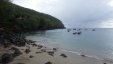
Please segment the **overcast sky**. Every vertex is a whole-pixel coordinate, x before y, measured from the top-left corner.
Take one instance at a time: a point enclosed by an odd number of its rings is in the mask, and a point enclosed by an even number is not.
[[[113,0],[13,0],[13,3],[17,4],[21,6],[36,10],[37,11],[49,14],[61,20],[65,26],[70,28],[71,27],[79,27],[94,28],[113,28]]]

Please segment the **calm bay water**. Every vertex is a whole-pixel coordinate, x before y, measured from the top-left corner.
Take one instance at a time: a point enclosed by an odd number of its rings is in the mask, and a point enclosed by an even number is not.
[[[75,34],[74,36],[73,33],[74,32],[78,31],[76,30],[72,30],[69,32],[67,32],[67,29],[52,30],[44,31],[36,32],[32,34],[29,34],[27,37],[27,39],[30,39],[38,42],[39,43],[49,46],[57,47],[63,49],[68,50],[66,51],[71,51],[76,53],[76,52],[84,54],[91,56],[96,57],[107,59],[113,59],[113,29],[98,29],[100,28],[96,29],[95,31],[92,31],[92,29],[87,29],[89,30],[82,29],[79,31],[83,32],[79,35]]]

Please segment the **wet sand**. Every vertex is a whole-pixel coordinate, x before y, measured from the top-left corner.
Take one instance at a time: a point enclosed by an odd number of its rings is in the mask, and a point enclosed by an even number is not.
[[[21,63],[26,64],[44,64],[48,62],[51,62],[53,64],[103,64],[105,63],[109,64],[113,64],[113,63],[109,63],[104,61],[93,58],[87,57],[82,56],[67,52],[63,51],[62,51],[58,49],[58,51],[53,51],[55,52],[53,56],[48,54],[47,52],[52,51],[54,50],[52,48],[44,47],[40,49],[36,49],[39,48],[35,46],[33,47],[32,45],[28,45],[25,47],[18,47],[23,53],[23,54],[15,58],[13,62],[9,63],[12,64],[23,64]],[[26,48],[30,48],[31,52],[28,54],[25,53],[25,49],[28,49]],[[60,56],[61,54],[65,54],[67,57]],[[30,56],[32,57],[29,57]]]

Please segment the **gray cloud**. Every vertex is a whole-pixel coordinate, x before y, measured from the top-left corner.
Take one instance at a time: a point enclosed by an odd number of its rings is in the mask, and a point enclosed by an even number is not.
[[[68,1],[64,1],[64,3],[62,3],[58,6],[60,7],[61,5],[61,11],[56,13],[59,15],[57,16],[61,16],[58,18],[61,18],[66,25],[70,27],[103,27],[101,26],[100,26],[102,22],[107,22],[107,20],[111,19],[113,16],[113,8],[110,7],[110,5],[109,7],[107,3],[110,1],[106,0],[78,0],[80,1],[75,0],[72,0]],[[63,6],[64,5],[66,6]]]
[[[113,19],[113,7],[111,7],[107,4],[111,1],[109,0],[54,0],[54,3],[52,0],[48,0],[48,1],[52,1],[53,2],[49,2],[47,6],[45,4],[45,8],[43,7],[42,9],[40,6],[40,11],[43,12],[50,14],[58,18],[63,21],[64,24],[68,27],[90,27],[88,28],[93,27],[113,27],[111,24],[112,23],[113,25],[113,22],[111,21],[110,20],[112,20]],[[39,8],[33,8],[38,11]],[[35,1],[37,0],[33,0]],[[109,23],[109,21],[111,22]],[[43,5],[43,2],[42,3]],[[37,5],[38,7],[38,4]]]

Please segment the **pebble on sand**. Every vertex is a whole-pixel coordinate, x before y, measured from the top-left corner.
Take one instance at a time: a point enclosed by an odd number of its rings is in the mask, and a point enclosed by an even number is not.
[[[106,64],[108,63],[104,63],[102,64]]]
[[[50,62],[46,62],[45,64],[52,64],[52,62],[48,61]]]
[[[36,49],[40,49],[44,46],[41,45],[36,46],[39,48]]]
[[[30,55],[29,58],[33,58],[35,56]]]
[[[82,57],[86,57],[86,55],[81,55]]]
[[[54,51],[57,51],[57,48],[53,48]]]
[[[34,43],[33,45],[32,43],[33,48],[34,46],[37,47],[38,45]]]
[[[59,55],[65,58],[67,58],[67,55],[63,54]]]
[[[54,56],[54,51],[50,51],[46,53],[50,54],[48,55]]]
[[[29,54],[30,50],[31,49],[26,49],[25,52],[27,54]]]

